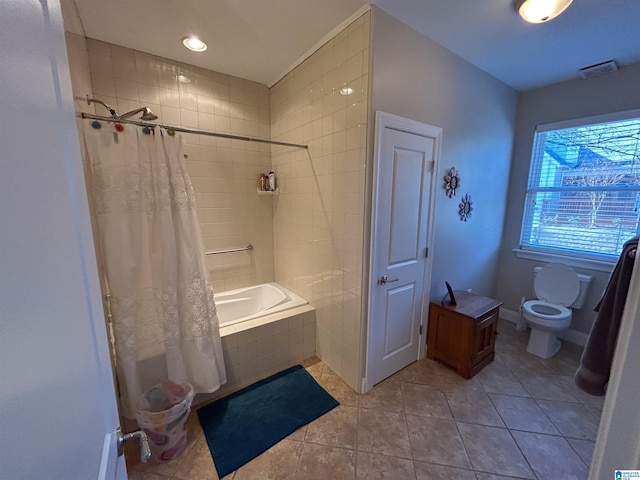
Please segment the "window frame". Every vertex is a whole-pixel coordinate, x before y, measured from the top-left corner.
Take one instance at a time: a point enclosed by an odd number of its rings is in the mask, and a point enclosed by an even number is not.
[[[545,261],[560,261],[573,266],[602,271],[611,271],[617,260],[618,256],[586,252],[573,251],[569,252],[559,248],[534,246],[523,243],[523,235],[525,228],[526,213],[528,208],[527,201],[532,191],[546,190],[551,187],[540,187],[533,189],[529,187],[530,179],[534,166],[534,147],[537,134],[558,130],[582,127],[592,125],[636,119],[640,119],[640,109],[633,109],[624,111],[536,125],[530,147],[531,153],[525,195],[519,238],[519,247],[512,250],[520,258]],[[640,233],[640,223],[636,231]],[[611,189],[602,186],[602,190]]]

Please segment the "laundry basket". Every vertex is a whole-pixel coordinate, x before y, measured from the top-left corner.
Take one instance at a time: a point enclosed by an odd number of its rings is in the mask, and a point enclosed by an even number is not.
[[[194,394],[192,386],[188,383],[177,384],[171,381],[166,381],[155,385],[143,393],[139,398],[136,416],[139,427],[144,430],[149,439],[153,459],[158,462],[170,462],[179,456],[184,450],[187,444],[187,432],[185,426],[189,413]]]

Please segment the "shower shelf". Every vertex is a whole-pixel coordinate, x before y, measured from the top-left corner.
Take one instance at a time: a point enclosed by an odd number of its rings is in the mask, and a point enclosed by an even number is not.
[[[263,191],[258,188],[257,189],[257,194],[260,195],[266,195],[270,196],[279,195],[279,188],[276,188],[275,191]]]

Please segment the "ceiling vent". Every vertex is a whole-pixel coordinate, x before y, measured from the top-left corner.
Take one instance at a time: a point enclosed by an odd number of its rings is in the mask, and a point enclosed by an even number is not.
[[[596,77],[610,73],[618,70],[618,66],[614,60],[611,60],[606,62],[586,67],[579,70],[579,74],[583,79],[587,79]]]

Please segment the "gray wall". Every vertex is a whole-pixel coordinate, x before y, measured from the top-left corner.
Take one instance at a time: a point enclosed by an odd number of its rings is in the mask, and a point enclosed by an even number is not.
[[[477,293],[491,296],[495,295],[495,285],[507,194],[507,187],[516,114],[517,92],[381,10],[373,7],[373,50],[372,114],[379,110],[443,128],[443,142],[436,197],[435,238],[431,298],[445,294],[444,280],[448,280],[455,289],[472,289]],[[446,198],[443,177],[453,165],[460,171],[461,187],[452,199]],[[461,197],[468,191],[473,201],[473,216],[465,223],[458,217],[458,205]]]
[[[517,310],[522,296],[532,297],[533,267],[546,263],[517,258],[511,249],[518,247],[534,130],[535,125],[632,109],[640,107],[640,62],[621,68],[618,72],[588,80],[576,79],[521,94],[518,103],[518,113],[507,208],[498,275],[497,296],[503,301],[506,308]],[[596,314],[592,311],[608,282],[609,273],[576,268],[578,272],[590,274],[594,276],[587,302],[583,308],[574,312],[571,328],[588,334]]]

